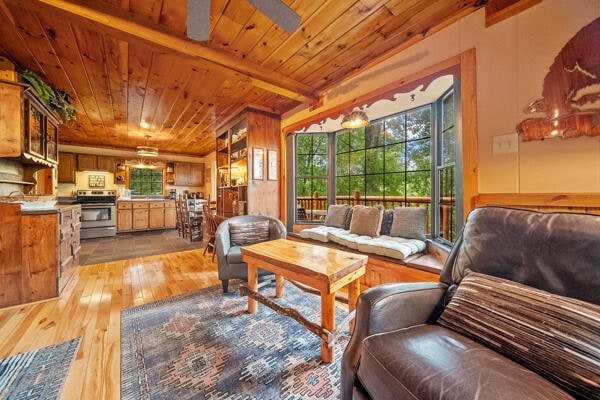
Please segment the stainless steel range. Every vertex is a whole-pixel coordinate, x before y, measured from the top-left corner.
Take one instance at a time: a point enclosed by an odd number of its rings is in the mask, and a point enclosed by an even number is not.
[[[112,236],[116,236],[116,191],[112,190],[77,190],[77,202],[81,204],[82,209],[81,216],[81,238],[92,238]]]

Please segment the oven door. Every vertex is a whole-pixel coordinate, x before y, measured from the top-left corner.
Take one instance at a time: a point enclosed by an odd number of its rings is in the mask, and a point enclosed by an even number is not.
[[[81,217],[81,227],[82,229],[98,227],[114,227],[116,224],[116,208],[114,204],[82,204]]]

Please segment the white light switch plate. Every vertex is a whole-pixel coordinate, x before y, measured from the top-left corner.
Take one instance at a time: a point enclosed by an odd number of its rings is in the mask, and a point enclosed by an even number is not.
[[[518,152],[518,147],[519,139],[517,133],[512,133],[510,134],[494,136],[493,139],[493,155],[514,153]]]

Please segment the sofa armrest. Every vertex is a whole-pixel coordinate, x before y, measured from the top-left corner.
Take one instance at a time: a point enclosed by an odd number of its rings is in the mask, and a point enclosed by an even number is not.
[[[230,245],[231,247],[230,238],[229,227],[227,223],[223,224],[220,224],[217,229],[215,235],[215,253],[216,251],[218,266],[226,265],[226,256],[229,251]]]
[[[342,400],[348,400],[352,399],[353,386],[360,359],[362,343],[365,338],[373,334],[382,333],[421,324],[434,322],[441,312],[443,299],[448,286],[435,282],[418,282],[416,283],[391,283],[379,285],[368,289],[360,295],[357,305],[354,332],[343,354],[341,371],[342,391]]]

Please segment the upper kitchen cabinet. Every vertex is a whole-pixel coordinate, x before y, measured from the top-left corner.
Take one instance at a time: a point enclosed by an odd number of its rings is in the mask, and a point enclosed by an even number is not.
[[[60,152],[58,165],[57,178],[59,183],[76,183],[75,164],[75,153],[70,153]]]
[[[112,157],[99,155],[87,154],[77,154],[77,169],[81,171],[105,171],[115,173],[115,161]]]
[[[55,167],[58,161],[58,131],[59,119],[54,113],[44,106],[27,86],[22,84],[2,81],[0,86],[0,143],[4,144],[0,148],[0,157],[4,157],[18,159],[21,163],[43,167]]]
[[[197,187],[204,186],[204,164],[200,163],[195,163],[175,162],[174,165],[175,178],[174,179],[174,184],[178,186],[184,186]]]

